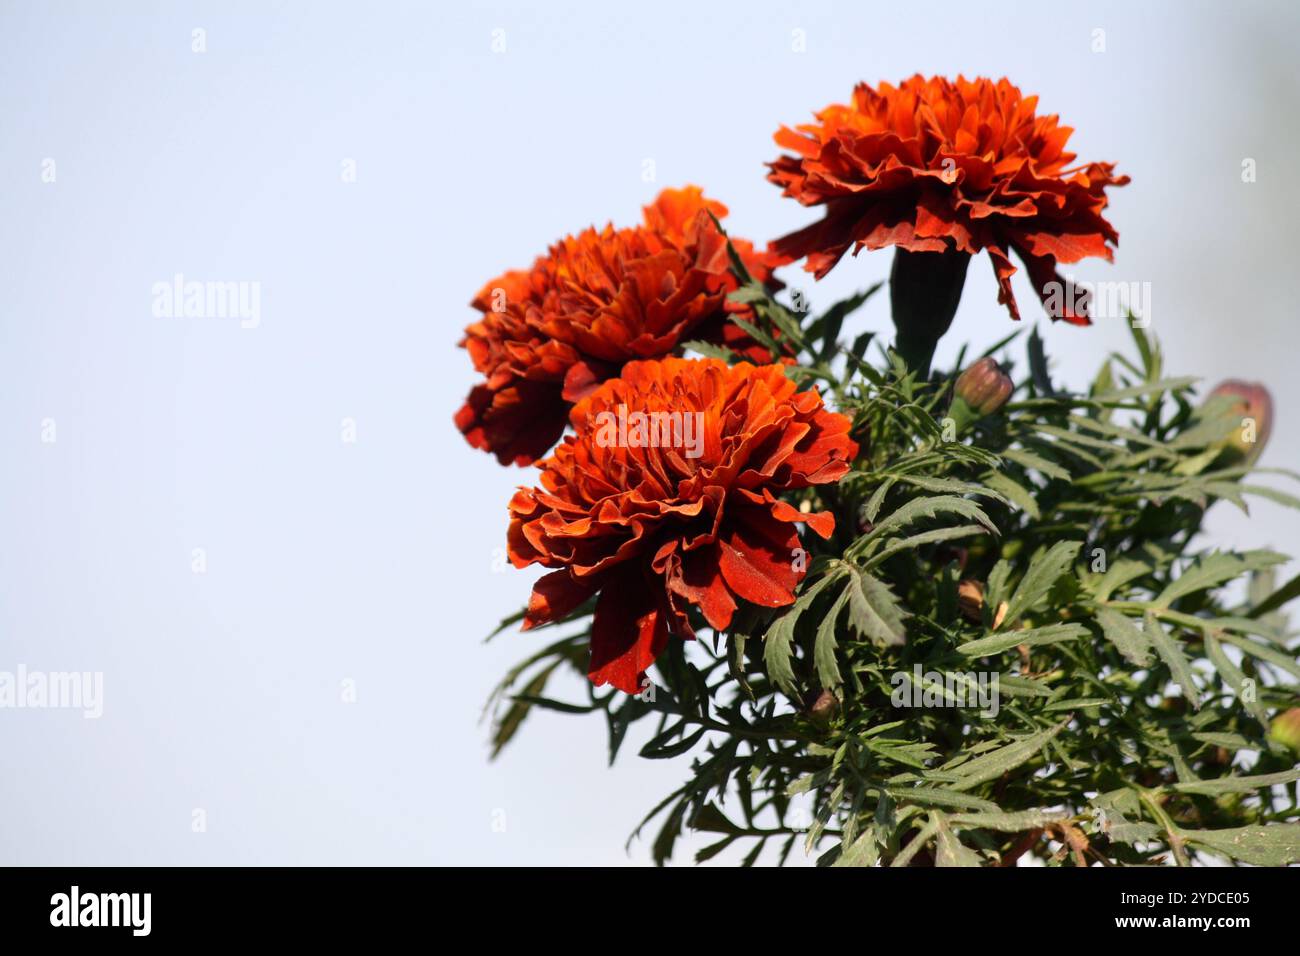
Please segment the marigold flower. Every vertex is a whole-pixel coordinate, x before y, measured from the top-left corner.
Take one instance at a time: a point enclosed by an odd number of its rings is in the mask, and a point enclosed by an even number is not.
[[[1058,124],[1058,116],[1036,116],[1037,96],[1024,97],[1008,80],[925,78],[917,74],[899,86],[858,84],[849,105],[831,105],[815,115],[818,122],[780,130],[774,137],[779,145],[794,152],[771,163],[768,179],[805,205],[825,205],[825,218],[772,243],[773,250],[792,260],[807,256],[806,268],[821,279],[847,251],[897,246],[904,253],[989,252],[999,285],[999,300],[1019,319],[1010,279],[1016,270],[1009,256],[1015,250],[1052,317],[1088,325],[1087,306],[1057,274],[1057,265],[1096,255],[1111,261],[1118,234],[1102,214],[1107,204],[1106,187],[1127,184],[1128,176],[1115,176],[1113,163],[1093,163],[1071,168],[1075,155],[1064,150],[1072,129]]]
[[[632,228],[592,227],[558,241],[527,270],[509,272],[487,284],[471,303],[483,316],[467,328],[462,344],[486,380],[474,387],[454,420],[471,445],[494,453],[502,464],[527,464],[545,454],[562,434],[571,404],[620,371],[625,362],[674,354],[685,340],[696,338],[727,343],[744,352],[750,345],[726,319],[730,312],[745,308],[725,301],[737,285],[729,270],[726,242],[710,215],[723,218],[729,210],[721,203],[705,198],[698,187],[665,190],[644,211],[644,224]],[[780,284],[771,276],[776,257],[756,252],[750,243],[733,237],[732,244],[755,278],[774,288]]]
[[[576,434],[567,436],[540,465],[541,488],[520,489],[511,501],[507,551],[516,568],[536,564],[556,569],[535,584],[523,629],[560,619],[597,593],[592,634],[590,680],[632,693],[641,691],[643,674],[673,635],[694,638],[687,605],[697,605],[709,627],[727,629],[740,599],[770,608],[791,604],[806,561],[795,524],[802,522],[824,538],[833,533],[835,522],[831,512],[804,513],[779,497],[783,492],[838,481],[847,471],[859,447],[848,435],[850,419],[826,409],[817,391],[798,392],[779,366],[673,358],[633,362],[574,406],[570,416]]]

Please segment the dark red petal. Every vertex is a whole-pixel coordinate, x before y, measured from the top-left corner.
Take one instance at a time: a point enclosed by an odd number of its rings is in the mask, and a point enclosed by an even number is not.
[[[653,663],[666,644],[669,636],[665,618],[659,607],[659,598],[649,589],[643,576],[638,574],[622,574],[605,583],[597,603],[592,631],[589,679],[597,686],[608,684],[630,694],[640,694],[645,670]]]
[[[710,626],[717,630],[725,630],[729,625],[737,606],[719,570],[722,547],[716,543],[685,554],[681,562],[679,575],[668,582],[672,590],[699,606]]]
[[[575,581],[567,568],[544,575],[534,584],[522,629],[524,630],[563,618],[590,597],[594,589],[588,585]]]
[[[1087,296],[1081,296],[1074,285],[1060,276],[1056,269],[1056,260],[1051,255],[1034,257],[1025,248],[1017,246],[1015,250],[1024,263],[1033,286],[1049,315],[1054,320],[1063,319],[1072,324],[1087,326],[1091,324]]]
[[[793,590],[803,575],[794,570],[795,552],[801,543],[793,526],[776,520],[765,510],[749,506],[732,509],[729,535],[723,544],[720,567],[730,589],[744,599],[763,606],[776,607],[791,604],[794,599]]]

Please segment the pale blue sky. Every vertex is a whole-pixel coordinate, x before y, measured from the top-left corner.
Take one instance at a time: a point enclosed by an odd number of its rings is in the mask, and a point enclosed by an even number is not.
[[[763,242],[813,217],[762,179],[774,129],[848,96],[853,84],[931,72],[1006,75],[1079,130],[1072,144],[1083,160],[1115,160],[1134,182],[1115,194],[1111,215],[1122,236],[1115,266],[1088,262],[1076,275],[1152,282],[1154,323],[1173,372],[1264,379],[1282,410],[1266,462],[1294,465],[1300,431],[1300,377],[1294,373],[1294,214],[1299,207],[1295,5],[1286,3],[747,3],[561,4],[118,3],[0,3],[0,543],[0,668],[104,671],[104,717],[92,722],[71,711],[0,711],[0,863],[645,863],[646,844],[622,851],[629,829],[688,772],[687,763],[625,759],[607,770],[601,720],[539,714],[500,761],[489,765],[479,710],[495,680],[543,636],[480,637],[526,598],[532,575],[491,570],[512,486],[531,478],[465,446],[450,421],[473,376],[456,342],[480,284],[591,221],[631,223],[659,187],[694,182],[731,206],[733,231]],[[150,289],[179,272],[192,279],[259,281],[262,322],[154,317]],[[964,338],[985,346],[1011,329],[985,262],[976,263],[942,361]],[[1117,323],[1044,330],[1061,377],[1078,386],[1127,332]],[[1261,502],[1254,523],[1217,513],[1210,525],[1225,543],[1297,550],[1298,517]],[[847,261],[816,288],[790,269],[817,307],[887,274],[887,253]],[[889,328],[884,295],[854,317],[852,331]],[[1041,315],[1027,286],[1018,286],[1027,323]],[[1241,183],[1242,158],[1257,159],[1258,182]],[[207,574],[191,573],[192,549],[206,549]],[[342,679],[356,681],[357,704],[340,703]],[[193,809],[207,810],[207,833],[190,832]],[[357,442],[340,441],[341,419],[355,419]],[[57,443],[40,442],[43,420],[57,423]],[[206,30],[206,53],[191,52],[193,29]],[[642,181],[643,160],[654,159],[658,182]],[[343,161],[356,160],[356,183],[342,182]],[[792,51],[793,30],[805,30],[806,53]],[[1106,52],[1091,51],[1096,28],[1105,30]]]

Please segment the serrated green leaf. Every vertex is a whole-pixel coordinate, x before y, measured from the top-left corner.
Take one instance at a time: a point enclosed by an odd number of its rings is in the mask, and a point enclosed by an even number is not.
[[[769,676],[788,696],[797,696],[794,671],[791,663],[795,628],[800,615],[808,608],[819,593],[830,583],[840,577],[842,572],[837,569],[829,572],[807,588],[789,608],[771,624],[764,636],[764,663]]]
[[[915,497],[878,522],[865,536],[855,543],[855,548],[872,544],[919,520],[935,518],[943,514],[955,514],[978,523],[997,536],[997,529],[978,504],[968,499],[949,495]]]
[[[1003,457],[1024,467],[1038,471],[1047,478],[1068,481],[1071,476],[1068,470],[1056,463],[1036,453],[1023,449],[1009,449],[1001,452]]]
[[[985,474],[982,479],[985,484],[1013,503],[1032,519],[1039,519],[1041,515],[1037,502],[1030,490],[1004,474],[996,471]]]
[[[1174,680],[1181,688],[1186,699],[1196,708],[1200,708],[1200,698],[1189,662],[1179,646],[1169,635],[1154,613],[1148,610],[1144,621],[1143,634],[1169,669]]]
[[[1059,541],[1044,553],[1037,556],[1031,563],[1028,570],[1008,602],[1008,609],[1000,627],[1013,623],[1047,594],[1060,577],[1065,574],[1077,557],[1081,544],[1076,541]]]
[[[1018,767],[1033,757],[1066,726],[1066,721],[1054,727],[1015,741],[987,754],[973,759],[950,771],[960,778],[951,788],[958,791],[967,790],[994,779]]]
[[[731,349],[712,343],[696,340],[684,342],[682,347],[708,358],[715,358],[731,364],[740,359],[739,355]]]
[[[848,585],[843,589],[819,624],[816,632],[813,657],[817,674],[823,688],[832,689],[840,685],[842,680],[836,660],[836,626],[841,611],[849,599],[850,592],[854,590],[854,581],[850,578]]]
[[[1015,812],[960,813],[950,816],[950,823],[954,826],[996,830],[1002,832],[1017,832],[1042,827],[1066,818],[1066,814],[1060,812],[1025,811]]]
[[[1276,590],[1249,611],[1246,616],[1252,618],[1260,618],[1283,606],[1300,595],[1300,575],[1297,575],[1280,588]]]
[[[913,803],[925,806],[938,806],[976,812],[994,812],[999,809],[995,803],[972,795],[941,787],[928,786],[909,789],[896,789],[888,792],[901,803]]]
[[[1153,603],[1160,608],[1169,608],[1174,601],[1189,594],[1224,583],[1250,571],[1263,569],[1286,561],[1286,556],[1273,552],[1260,550],[1248,552],[1241,555],[1219,552],[1202,557],[1163,590]]]
[[[1172,789],[1184,793],[1207,795],[1248,792],[1262,788],[1291,783],[1300,778],[1300,767],[1292,770],[1268,774],[1249,776],[1232,776],[1208,780],[1172,784]]]
[[[701,726],[698,730],[674,742],[658,744],[658,738],[647,743],[640,751],[640,756],[647,759],[669,759],[686,753],[697,744],[709,728]]]
[[[972,850],[962,845],[942,814],[937,811],[931,816],[935,823],[936,839],[935,866],[940,867],[980,867],[981,863],[979,856]]]
[[[1207,630],[1202,634],[1207,657],[1233,692],[1236,698],[1262,725],[1267,726],[1269,722],[1267,711],[1253,695],[1244,695],[1246,675],[1225,655],[1215,630]]]
[[[877,844],[875,826],[868,824],[847,849],[842,849],[840,856],[832,866],[837,867],[873,867],[879,860],[879,848]]]
[[[1086,635],[1088,630],[1082,625],[1070,623],[1054,625],[995,634],[959,645],[956,650],[967,657],[980,657],[993,655],[1021,645],[1035,646],[1058,643],[1077,639]]]
[[[1144,383],[1131,387],[1114,390],[1092,396],[1096,400],[1111,403],[1125,401],[1129,399],[1162,392],[1173,391],[1191,386],[1198,382],[1199,378],[1192,376],[1185,376]]]
[[[1284,866],[1300,861],[1300,823],[1276,823],[1260,826],[1252,826],[1215,830],[1183,830],[1179,833],[1187,841],[1221,853],[1234,859],[1259,866]]]
[[[1150,662],[1150,642],[1141,630],[1126,615],[1108,608],[1099,608],[1096,613],[1096,618],[1102,627],[1105,638],[1113,644],[1125,658],[1138,667],[1147,667]]]
[[[1094,582],[1092,588],[1095,599],[1099,602],[1106,602],[1116,590],[1126,584],[1154,571],[1155,567],[1151,561],[1130,558],[1122,558],[1117,560],[1106,569],[1099,579]]]
[[[849,622],[859,633],[883,646],[898,646],[905,643],[904,613],[897,599],[886,585],[869,572],[851,568],[848,584],[845,591],[849,599]]]

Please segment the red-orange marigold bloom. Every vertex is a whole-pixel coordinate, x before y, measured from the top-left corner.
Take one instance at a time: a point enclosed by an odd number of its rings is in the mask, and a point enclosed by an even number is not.
[[[1009,257],[1014,249],[1052,317],[1088,325],[1087,310],[1057,273],[1057,265],[1095,256],[1111,261],[1118,234],[1102,214],[1107,204],[1106,187],[1126,185],[1128,176],[1115,176],[1111,162],[1070,167],[1076,156],[1064,149],[1073,129],[1058,125],[1057,115],[1037,116],[1037,96],[1024,97],[1008,80],[925,78],[917,74],[899,86],[858,84],[850,105],[832,105],[816,114],[816,123],[781,129],[774,137],[779,145],[794,152],[771,163],[768,179],[805,205],[826,205],[824,219],[773,242],[772,249],[791,260],[807,256],[806,269],[821,279],[853,245],[855,252],[894,245],[911,252],[942,252],[952,248],[971,254],[987,250],[992,260],[1003,303],[1020,318],[1009,280],[1016,270]]]
[[[485,380],[474,387],[454,420],[471,445],[495,453],[502,464],[527,464],[546,453],[562,434],[570,406],[607,378],[617,375],[625,362],[676,353],[683,342],[694,337],[744,346],[725,317],[739,308],[725,299],[737,286],[730,272],[725,240],[709,214],[722,218],[729,212],[723,204],[704,197],[699,187],[664,190],[644,211],[644,224],[633,228],[593,227],[560,240],[528,270],[512,271],[488,283],[471,303],[483,316],[468,327],[462,343]],[[733,245],[755,278],[775,288],[772,270],[776,258],[755,251],[750,243],[733,237]]]
[[[840,480],[859,449],[849,435],[850,419],[825,408],[817,391],[798,392],[781,367],[670,358],[626,364],[621,378],[607,381],[573,408],[571,418],[576,434],[567,436],[541,467],[541,488],[520,489],[511,501],[507,552],[517,568],[537,564],[556,569],[535,584],[523,628],[560,619],[597,592],[589,674],[592,681],[633,693],[641,691],[643,674],[673,635],[694,638],[686,606],[696,605],[711,628],[728,628],[739,599],[772,608],[790,604],[803,574],[797,521],[828,538],[836,525],[831,512],[803,513],[778,497],[782,492]],[[662,424],[679,415],[682,431],[638,431],[636,412]],[[633,422],[620,432],[616,421]]]

